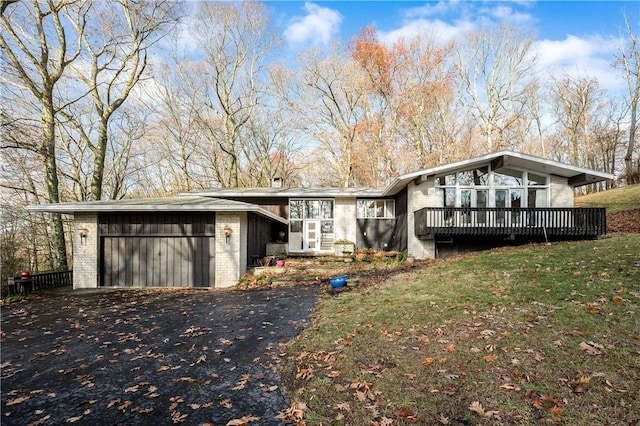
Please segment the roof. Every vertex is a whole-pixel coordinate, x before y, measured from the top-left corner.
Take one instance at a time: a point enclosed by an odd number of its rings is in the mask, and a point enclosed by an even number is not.
[[[49,204],[32,205],[28,206],[28,210],[60,213],[93,212],[114,212],[118,211],[137,212],[191,212],[195,211],[214,212],[243,211],[256,213],[273,220],[283,223],[288,223],[287,220],[266,210],[255,204],[241,202],[217,198],[193,196],[179,196],[177,197],[130,199]]]
[[[570,165],[556,161],[530,155],[508,151],[502,151],[482,156],[437,166],[398,176],[383,191],[384,197],[396,194],[412,180],[421,176],[442,175],[475,167],[491,162],[493,170],[505,167],[565,177],[569,179],[569,184],[575,187],[616,178],[613,174],[601,172],[594,170]]]
[[[195,196],[233,198],[252,198],[267,197],[290,198],[342,198],[365,197],[378,197],[382,196],[383,188],[378,188],[360,187],[356,188],[350,187],[330,187],[296,188],[275,188],[270,187],[266,188],[225,188],[196,191],[180,194],[184,196]]]
[[[509,151],[502,151],[482,156],[437,166],[398,176],[385,188],[373,188],[365,187],[355,188],[333,187],[298,188],[225,188],[197,191],[181,194],[177,197],[136,199],[35,205],[29,206],[28,210],[64,213],[88,212],[125,211],[249,211],[283,223],[288,223],[285,219],[266,210],[255,204],[230,200],[229,198],[355,198],[374,198],[394,195],[407,186],[410,181],[423,176],[443,175],[491,163],[492,169],[509,168],[559,176],[567,178],[569,184],[575,187],[615,178],[614,175],[543,158]]]

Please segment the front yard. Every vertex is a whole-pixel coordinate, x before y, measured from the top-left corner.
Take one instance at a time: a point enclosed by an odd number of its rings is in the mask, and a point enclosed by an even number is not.
[[[373,284],[362,285],[355,290],[321,300],[311,328],[290,345],[285,374],[291,397],[307,424],[401,425],[406,424],[536,424],[545,423],[623,425],[640,423],[640,234],[621,234],[600,240],[506,248],[435,262]]]

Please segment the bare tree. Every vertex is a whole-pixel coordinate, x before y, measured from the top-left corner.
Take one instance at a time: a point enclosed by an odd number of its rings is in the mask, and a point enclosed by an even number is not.
[[[626,168],[625,173],[629,184],[640,183],[640,163],[634,170],[633,158],[638,126],[638,105],[640,101],[640,76],[639,72],[640,60],[640,47],[637,36],[633,31],[631,24],[627,16],[625,14],[626,33],[626,37],[621,36],[621,41],[620,52],[616,59],[614,65],[622,70],[626,81],[629,93],[630,117],[630,122],[627,149],[624,158]]]
[[[257,106],[261,103],[267,87],[265,60],[277,41],[268,28],[268,14],[263,4],[255,2],[241,2],[235,3],[217,2],[201,4],[194,27],[190,29],[204,58],[194,62],[181,61],[178,65],[182,77],[190,89],[189,95],[195,99],[200,129],[214,145],[207,152],[214,155],[214,162],[209,166],[216,169],[220,184],[226,187],[244,186],[241,180],[242,143],[241,136],[243,127],[247,125]]]
[[[555,80],[555,84],[552,89],[551,98],[554,105],[554,116],[560,126],[561,132],[567,145],[566,153],[570,162],[576,165],[593,167],[594,150],[591,141],[591,127],[595,121],[594,117],[604,94],[597,81],[593,78],[564,76]]]
[[[76,122],[76,130],[93,155],[93,165],[91,173],[91,182],[90,199],[97,200],[102,199],[106,157],[109,135],[109,122],[115,111],[120,108],[144,75],[146,69],[149,49],[175,27],[179,18],[177,3],[169,0],[143,0],[135,2],[117,0],[108,3],[91,1],[79,3],[76,7],[67,9],[67,15],[74,26],[83,47],[83,60],[72,66],[76,76],[84,84],[86,92],[90,94],[96,126],[94,132],[88,132],[83,122]],[[86,16],[91,11],[90,25],[86,25]],[[73,122],[73,114],[67,114],[68,121]]]
[[[66,33],[67,29],[62,21],[62,10],[75,1],[67,0],[49,0],[43,1],[33,0],[29,2],[21,2],[4,9],[1,18],[0,46],[5,54],[6,61],[0,81],[16,88],[26,95],[32,96],[40,115],[42,133],[37,151],[43,160],[45,173],[46,201],[57,204],[60,200],[56,158],[56,118],[60,111],[60,105],[56,98],[56,89],[66,69],[80,55],[81,47],[78,39],[70,44]],[[64,230],[61,215],[52,214],[55,268],[66,269],[68,265]],[[83,28],[85,24],[81,19],[78,27]]]
[[[536,57],[533,48],[534,36],[516,30],[509,26],[504,25],[489,31],[483,31],[469,34],[465,43],[458,44],[457,53],[457,61],[464,90],[462,101],[480,125],[484,141],[484,149],[489,152],[500,150],[513,144],[513,127],[518,125],[518,121],[526,118],[528,96],[535,72]],[[518,135],[519,138],[525,139],[529,135]]]
[[[326,57],[317,50],[307,52],[301,60],[296,87],[289,104],[298,115],[298,125],[303,133],[318,143],[322,150],[326,162],[332,170],[332,174],[323,176],[323,180],[316,184],[336,185],[346,187],[356,184],[353,165],[357,161],[356,152],[358,129],[364,118],[363,112],[364,90],[364,81],[358,65],[355,61],[341,54],[339,46],[335,45]]]

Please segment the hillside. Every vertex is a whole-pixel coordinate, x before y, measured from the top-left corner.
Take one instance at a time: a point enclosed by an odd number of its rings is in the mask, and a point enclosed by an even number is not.
[[[293,402],[288,412],[301,424],[314,425],[503,425],[565,424],[570,425],[614,425],[640,424],[640,409],[637,392],[640,375],[640,358],[638,354],[638,331],[640,327],[640,270],[636,255],[640,250],[640,235],[627,233],[596,240],[503,248],[432,262],[414,264],[413,270],[371,283],[362,282],[352,290],[320,299],[312,324],[297,340],[280,349],[289,359],[282,373]]]
[[[640,184],[626,187],[617,188],[602,192],[594,193],[582,196],[576,197],[574,203],[576,207],[606,207],[607,211],[608,233],[617,232],[640,233]]]

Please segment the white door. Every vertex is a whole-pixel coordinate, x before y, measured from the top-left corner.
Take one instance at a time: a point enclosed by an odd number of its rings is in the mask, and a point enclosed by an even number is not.
[[[304,220],[303,246],[304,251],[318,251],[320,246],[321,228],[319,220]]]

